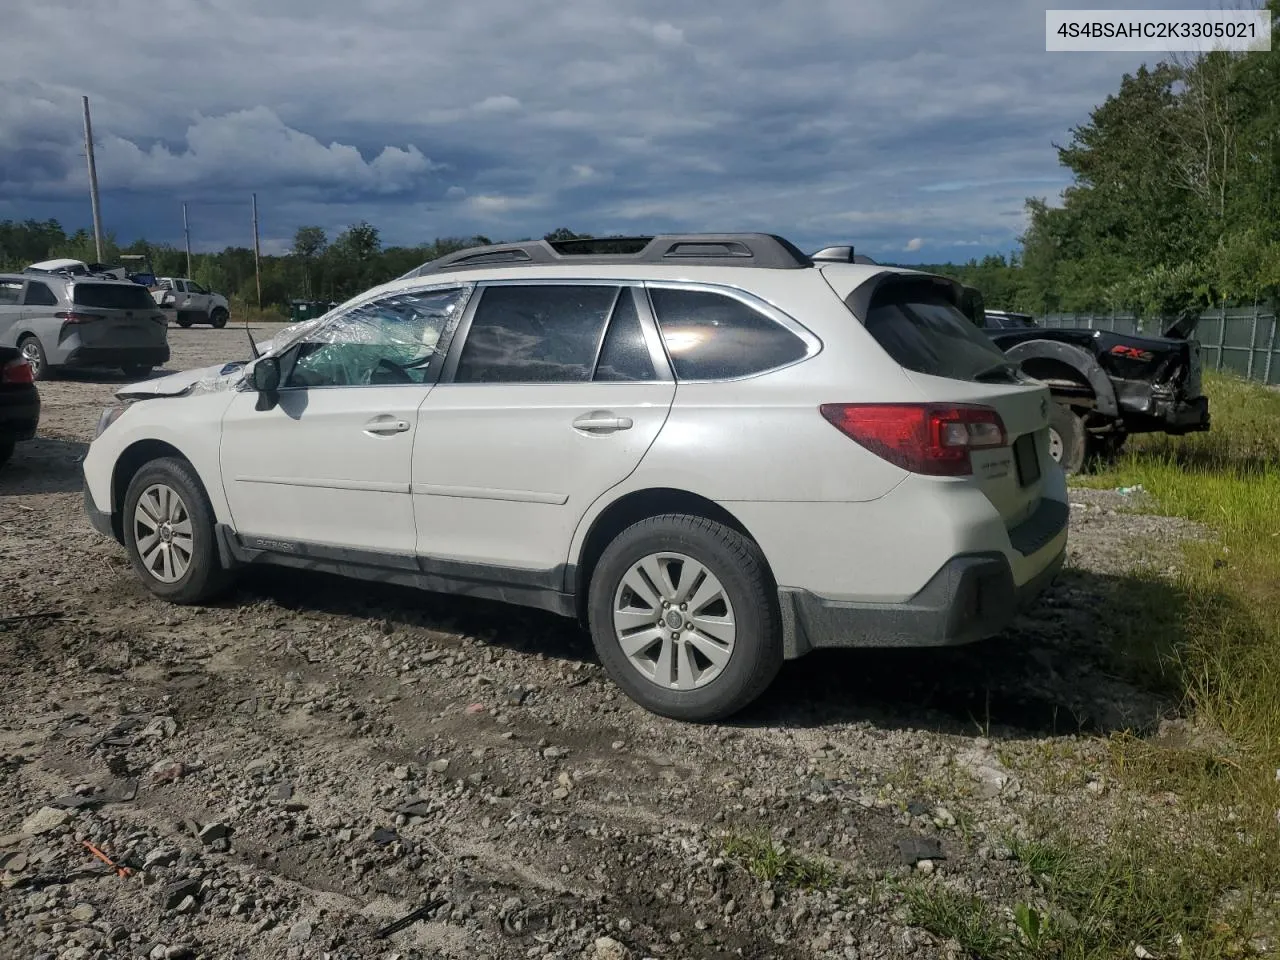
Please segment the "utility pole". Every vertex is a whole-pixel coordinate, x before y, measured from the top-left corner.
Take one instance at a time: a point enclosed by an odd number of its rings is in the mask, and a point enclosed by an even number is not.
[[[184,235],[186,255],[186,277],[192,278],[192,270],[190,240],[187,211],[187,204],[185,201],[182,206],[183,212]]]
[[[262,299],[260,265],[260,257],[258,223],[256,200],[256,191],[252,195],[252,214],[255,268],[258,309],[262,310]]]
[[[88,96],[82,96],[85,143],[90,187],[96,256],[97,262],[101,263],[103,259],[102,234],[98,186]]]

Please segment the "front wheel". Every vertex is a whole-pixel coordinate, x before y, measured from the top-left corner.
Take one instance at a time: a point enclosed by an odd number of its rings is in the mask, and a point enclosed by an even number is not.
[[[783,659],[780,617],[774,588],[758,545],[731,528],[706,518],[683,515],[666,515],[643,520],[625,530],[605,549],[594,570],[589,587],[588,618],[594,646],[608,674],[633,700],[654,713],[680,720],[716,721],[734,714],[756,699],[776,676]]]
[[[180,604],[202,603],[222,593],[229,582],[229,574],[220,564],[214,536],[214,512],[203,487],[189,464],[177,458],[161,458],[148,463],[139,470],[128,486],[123,506],[125,545],[131,564],[148,589],[156,596]]]
[[[221,308],[217,308],[211,313],[210,318],[211,325],[215,328],[219,329],[224,328],[228,320],[228,315],[227,311]]]
[[[1054,402],[1050,413],[1049,434],[1050,455],[1068,475],[1078,473],[1083,468],[1086,456],[1086,431],[1083,421],[1068,405]]]

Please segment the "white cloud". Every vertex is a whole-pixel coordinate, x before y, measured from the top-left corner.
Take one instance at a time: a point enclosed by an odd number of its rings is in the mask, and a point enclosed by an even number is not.
[[[924,245],[924,238],[916,237],[909,240],[903,248],[906,252],[912,252],[919,251]]]
[[[667,22],[652,22],[638,18],[632,18],[628,24],[633,30],[647,35],[661,45],[671,47],[681,46],[685,44],[685,35],[683,30]]]
[[[457,185],[452,185],[447,189],[445,194],[447,198],[455,199],[467,196],[467,191],[464,187]]]
[[[516,112],[521,109],[521,101],[510,95],[497,95],[488,97],[476,104],[473,109],[478,113],[486,113],[491,114]]]
[[[533,209],[543,206],[545,202],[543,198],[528,196],[523,197],[491,194],[482,194],[469,197],[466,202],[469,208],[479,215],[491,215]]]

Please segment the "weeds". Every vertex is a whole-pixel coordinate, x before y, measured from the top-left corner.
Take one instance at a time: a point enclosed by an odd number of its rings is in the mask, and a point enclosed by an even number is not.
[[[729,836],[724,843],[725,854],[740,863],[753,877],[768,882],[778,881],[790,887],[802,889],[822,889],[832,885],[837,878],[837,872],[824,862],[804,856],[774,841],[766,835],[745,834]]]

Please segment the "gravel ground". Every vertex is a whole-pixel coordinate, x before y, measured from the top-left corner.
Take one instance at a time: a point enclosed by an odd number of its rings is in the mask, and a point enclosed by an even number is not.
[[[1088,825],[1103,804],[1129,802],[1099,774],[1103,733],[1153,727],[1169,707],[1117,678],[1107,659],[1113,598],[1136,566],[1170,570],[1187,524],[1125,512],[1133,496],[1075,490],[1069,568],[1038,607],[997,640],[961,650],[819,653],[789,665],[761,702],[730,724],[691,727],[649,716],[613,688],[576,625],[529,611],[278,570],[251,571],[222,605],[182,609],[153,600],[132,575],[121,548],[93,533],[82,513],[78,460],[118,379],[84,375],[44,383],[42,431],[0,475],[0,661],[6,701],[0,728],[0,956],[19,958],[582,957],[953,957],[955,948],[910,925],[896,888],[916,877],[1002,898],[1026,887],[1028,877],[1008,856],[1007,839],[1034,829],[1036,810]],[[728,837],[770,837],[793,854],[828,866],[835,881],[821,891],[756,877],[724,845]],[[245,356],[241,330],[172,329],[173,370]],[[379,928],[422,907],[421,919],[382,937]],[[131,872],[121,877],[89,851],[87,842]]]

